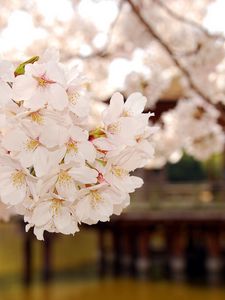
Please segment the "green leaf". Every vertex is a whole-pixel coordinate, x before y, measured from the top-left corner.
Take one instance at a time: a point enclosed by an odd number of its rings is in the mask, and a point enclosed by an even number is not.
[[[39,56],[35,56],[26,61],[22,63],[16,68],[15,73],[14,71],[15,76],[22,75],[25,73],[25,66],[28,64],[33,64],[35,62],[39,60]]]

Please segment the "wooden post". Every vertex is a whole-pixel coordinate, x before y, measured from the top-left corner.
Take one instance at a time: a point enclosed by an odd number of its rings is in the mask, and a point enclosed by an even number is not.
[[[122,269],[122,254],[123,256],[122,247],[122,242],[121,229],[120,231],[116,223],[115,225],[115,229],[114,227],[112,231],[113,247],[113,253],[114,257],[113,270],[114,275],[117,276],[121,275]]]
[[[31,284],[32,278],[32,236],[30,232],[26,233],[24,233],[24,254],[24,269],[23,280],[25,285],[28,286]]]
[[[143,278],[145,278],[144,279],[148,277],[149,263],[149,237],[150,235],[148,231],[144,229],[142,229],[142,227],[138,234],[138,250],[137,265],[137,269],[138,277]]]
[[[49,235],[51,234],[46,234],[45,239],[43,246],[43,280],[45,283],[49,282],[52,276],[52,270],[51,259],[51,255],[52,237]]]
[[[98,244],[99,244],[98,248],[99,254],[98,252],[99,258],[99,275],[100,277],[104,277],[106,275],[107,271],[107,261],[106,257],[107,255],[107,251],[105,243],[105,237],[106,233],[105,229],[100,226],[100,228],[98,230]]]

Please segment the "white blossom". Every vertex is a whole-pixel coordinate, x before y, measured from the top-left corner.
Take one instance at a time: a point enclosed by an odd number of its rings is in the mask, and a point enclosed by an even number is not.
[[[35,110],[45,107],[46,104],[48,104],[54,109],[62,111],[68,104],[68,97],[66,91],[64,87],[66,83],[64,74],[57,63],[53,62],[49,62],[40,64],[39,63],[29,64],[25,67],[25,74],[16,77],[13,87],[13,96],[16,102],[24,101],[24,107],[29,108]]]

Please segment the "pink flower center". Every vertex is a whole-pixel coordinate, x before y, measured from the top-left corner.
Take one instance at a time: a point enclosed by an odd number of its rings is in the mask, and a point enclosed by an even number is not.
[[[43,87],[45,87],[51,84],[57,83],[56,82],[47,78],[46,77],[44,73],[43,75],[39,77],[37,76],[33,76],[34,79],[37,80],[38,84],[38,86]]]
[[[67,147],[67,153],[73,152],[77,153],[78,152],[77,143],[73,140],[70,138],[66,145]]]

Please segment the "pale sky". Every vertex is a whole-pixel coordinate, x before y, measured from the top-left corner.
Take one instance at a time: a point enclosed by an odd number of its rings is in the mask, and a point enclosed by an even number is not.
[[[225,0],[216,0],[216,1],[209,5],[207,14],[204,20],[203,24],[209,31],[213,33],[217,33],[219,32],[225,34]]]

